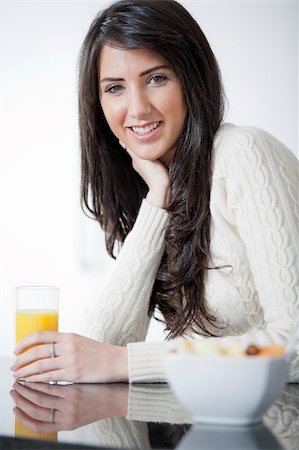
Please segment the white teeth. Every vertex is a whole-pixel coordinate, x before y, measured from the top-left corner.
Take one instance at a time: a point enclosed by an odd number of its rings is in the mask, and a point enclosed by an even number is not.
[[[159,122],[156,122],[152,124],[144,127],[132,127],[133,131],[138,134],[143,135],[148,133],[153,130],[159,126]]]

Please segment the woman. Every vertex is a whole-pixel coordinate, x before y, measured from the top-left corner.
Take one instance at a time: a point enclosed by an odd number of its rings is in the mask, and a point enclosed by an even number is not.
[[[296,263],[297,253],[295,216],[299,214],[295,190],[296,179],[294,155],[273,137],[260,129],[223,124],[223,96],[220,76],[216,60],[199,26],[184,8],[173,0],[130,0],[117,2],[98,15],[92,24],[83,45],[80,62],[79,103],[82,161],[82,202],[105,230],[107,250],[112,255],[118,241],[122,245],[113,273],[102,292],[90,308],[87,322],[89,338],[70,334],[50,332],[37,333],[27,337],[16,348],[17,355],[33,345],[39,344],[18,357],[12,368],[16,378],[24,378],[29,381],[50,381],[65,380],[77,382],[138,381],[164,381],[164,375],[160,357],[169,344],[144,342],[151,316],[155,310],[161,310],[170,339],[182,336],[202,337],[222,341],[237,338],[243,342],[262,344],[272,342],[283,344],[295,327],[299,316]],[[298,379],[297,358],[290,373],[290,380]]]

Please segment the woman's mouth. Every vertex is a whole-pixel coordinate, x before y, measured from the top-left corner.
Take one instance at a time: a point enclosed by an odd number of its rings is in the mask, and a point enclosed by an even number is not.
[[[146,140],[151,139],[157,135],[160,131],[162,122],[158,121],[157,122],[153,122],[147,125],[143,126],[135,126],[127,128],[130,130],[130,131],[137,139],[142,140]]]

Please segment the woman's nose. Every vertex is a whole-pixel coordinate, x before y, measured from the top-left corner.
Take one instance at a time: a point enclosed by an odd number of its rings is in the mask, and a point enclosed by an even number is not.
[[[138,91],[138,92],[134,91],[136,92],[131,93],[130,97],[129,102],[128,112],[130,116],[131,117],[137,120],[141,120],[145,118],[150,114],[151,114],[152,109],[150,99],[149,99],[147,94],[143,92]]]

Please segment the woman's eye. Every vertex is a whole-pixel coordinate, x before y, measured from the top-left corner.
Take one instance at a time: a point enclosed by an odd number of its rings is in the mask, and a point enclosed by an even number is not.
[[[155,75],[153,76],[149,79],[149,82],[152,84],[163,84],[167,79],[167,77],[163,75]]]
[[[113,94],[116,94],[120,92],[123,88],[123,86],[119,85],[113,85],[111,86],[107,86],[109,87],[105,88],[105,92]]]

